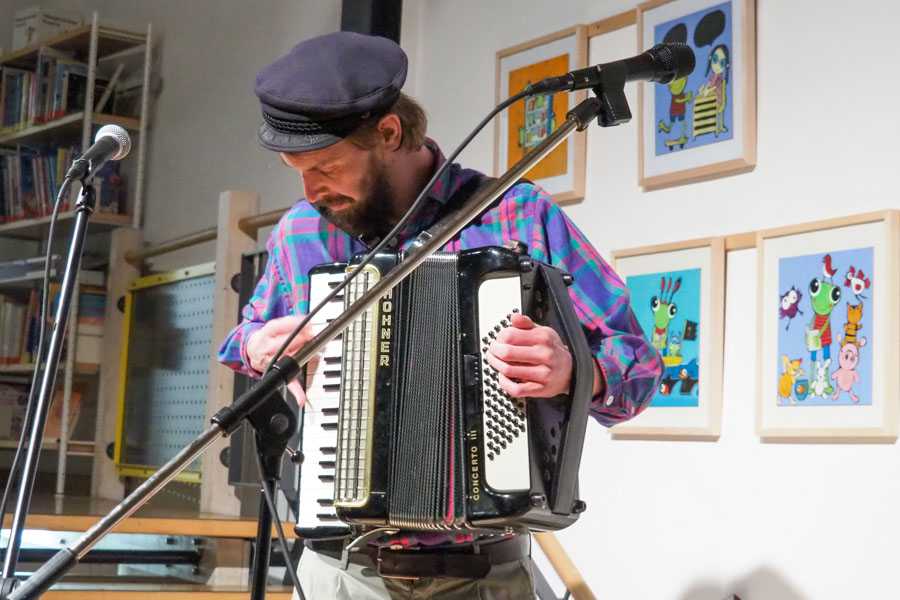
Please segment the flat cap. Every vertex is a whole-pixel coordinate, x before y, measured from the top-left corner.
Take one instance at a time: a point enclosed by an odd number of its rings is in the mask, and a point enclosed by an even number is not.
[[[264,123],[260,126],[258,134],[261,145],[268,149],[281,152],[299,152],[320,149],[336,143],[348,135],[365,120],[389,109],[398,98],[407,74],[407,57],[398,44],[386,38],[341,31],[312,38],[299,43],[286,54],[261,70],[256,77],[255,92],[260,101]]]

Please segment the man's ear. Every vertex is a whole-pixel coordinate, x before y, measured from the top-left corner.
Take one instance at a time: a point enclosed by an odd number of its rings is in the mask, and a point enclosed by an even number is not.
[[[402,125],[399,118],[396,114],[390,113],[381,118],[377,126],[377,130],[384,144],[385,150],[392,151],[398,150],[401,146],[403,133],[402,129]]]

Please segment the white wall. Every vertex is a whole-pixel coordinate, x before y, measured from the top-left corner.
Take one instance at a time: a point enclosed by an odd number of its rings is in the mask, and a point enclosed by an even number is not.
[[[226,189],[247,189],[261,193],[263,211],[291,205],[301,195],[296,177],[282,165],[274,153],[263,151],[256,142],[256,130],[261,119],[258,102],[253,92],[255,73],[302,39],[339,29],[340,0],[189,0],[43,0],[39,5],[80,11],[88,20],[92,11],[99,12],[101,23],[142,31],[152,22],[157,58],[155,62],[162,86],[151,117],[147,162],[144,219],[145,240],[155,243],[215,225],[219,192]],[[213,245],[208,244],[155,260],[154,266],[161,269],[213,260]],[[36,3],[31,0],[0,1],[0,23],[8,5],[17,10]],[[0,25],[0,46],[9,46],[12,26]]]
[[[723,429],[718,443],[613,441],[599,425],[590,426],[581,479],[588,510],[580,522],[558,535],[598,597],[619,600],[721,600],[730,592],[745,600],[835,600],[897,597],[894,551],[900,530],[893,506],[900,504],[900,457],[896,445],[810,445],[762,444],[754,434],[756,251],[731,252],[728,265]],[[587,199],[567,211],[602,252],[647,244],[740,232],[900,205],[896,189],[899,84],[889,75],[897,54],[893,39],[900,8],[885,0],[869,0],[855,4],[851,14],[836,4],[805,0],[758,0],[758,167],[751,174],[648,193],[637,189],[637,134],[635,122],[615,129],[592,129],[589,135]],[[634,7],[632,2],[570,0],[499,2],[425,0],[417,13],[421,44],[415,60],[419,78],[416,91],[431,115],[430,133],[449,151],[493,105],[495,51],[577,23],[586,23]],[[637,52],[635,27],[591,40],[591,63],[627,57]],[[486,133],[463,155],[465,164],[490,170],[493,138]],[[627,90],[636,115],[636,89]]]

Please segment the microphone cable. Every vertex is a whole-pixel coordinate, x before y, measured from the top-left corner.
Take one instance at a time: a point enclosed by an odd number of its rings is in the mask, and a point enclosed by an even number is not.
[[[269,372],[284,353],[289,345],[318,312],[336,296],[397,236],[421,207],[428,193],[457,157],[471,142],[474,137],[500,112],[519,100],[531,94],[524,90],[503,101],[492,110],[460,144],[438,169],[400,220],[391,230],[373,249],[368,252],[354,270],[305,316],[290,334],[271,360],[265,373]],[[300,600],[305,600],[296,572],[296,568],[291,559],[282,527],[274,502],[265,483],[263,470],[258,451],[256,451],[256,464],[267,508],[275,525],[287,569],[291,575],[291,580]],[[277,483],[283,494],[287,494],[280,477]]]
[[[17,481],[25,450],[31,440],[28,437],[34,417],[34,408],[39,375],[41,371],[40,367],[43,357],[47,320],[49,309],[49,290],[51,275],[51,268],[52,248],[54,237],[54,231],[62,201],[67,195],[74,178],[66,177],[62,182],[55,201],[49,223],[45,264],[42,283],[42,299],[38,316],[40,322],[37,348],[33,358],[34,366],[22,432],[10,470],[8,480],[0,504],[0,524],[4,521],[10,492]],[[6,552],[12,543],[11,537],[7,543]],[[28,332],[26,330],[26,344]]]
[[[402,230],[423,205],[425,199],[435,184],[446,171],[463,149],[467,147],[474,137],[492,120],[494,116],[514,103],[531,94],[526,89],[507,99],[495,107],[476,127],[453,152],[438,169],[422,190],[416,199],[400,220],[380,242],[372,249],[364,257],[340,284],[331,290],[319,304],[310,310],[307,314],[289,335],[270,361],[265,373],[267,374],[281,357],[290,344],[315,315],[347,286]]]

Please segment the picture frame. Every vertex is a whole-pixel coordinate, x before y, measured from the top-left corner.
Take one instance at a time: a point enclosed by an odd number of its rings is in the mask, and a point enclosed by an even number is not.
[[[897,211],[882,211],[758,232],[758,331],[756,432],[763,441],[892,442],[897,439],[898,397],[898,360],[900,356],[900,319],[895,306],[900,287],[898,264],[900,224]]]
[[[615,251],[613,255],[614,268],[628,288],[631,306],[647,340],[660,352],[663,362],[663,377],[648,407],[631,420],[611,427],[613,439],[661,439],[716,440],[721,433],[724,325],[725,273],[725,238],[717,237]]]
[[[639,134],[639,185],[646,191],[747,172],[755,167],[757,155],[755,0],[653,0],[638,5],[637,12],[638,46],[641,52],[660,42],[684,42],[694,50],[696,61],[694,73],[665,85],[646,82],[639,82],[638,130]]]
[[[528,84],[546,77],[557,76],[587,66],[587,26],[578,25],[496,52],[496,104],[525,88]],[[536,95],[515,103],[495,119],[494,162],[494,175],[499,176],[564,122],[566,113],[586,98],[586,90],[571,93],[565,92]],[[573,203],[583,200],[585,193],[586,156],[586,132],[575,132],[532,168],[525,177],[544,188],[560,204]]]

